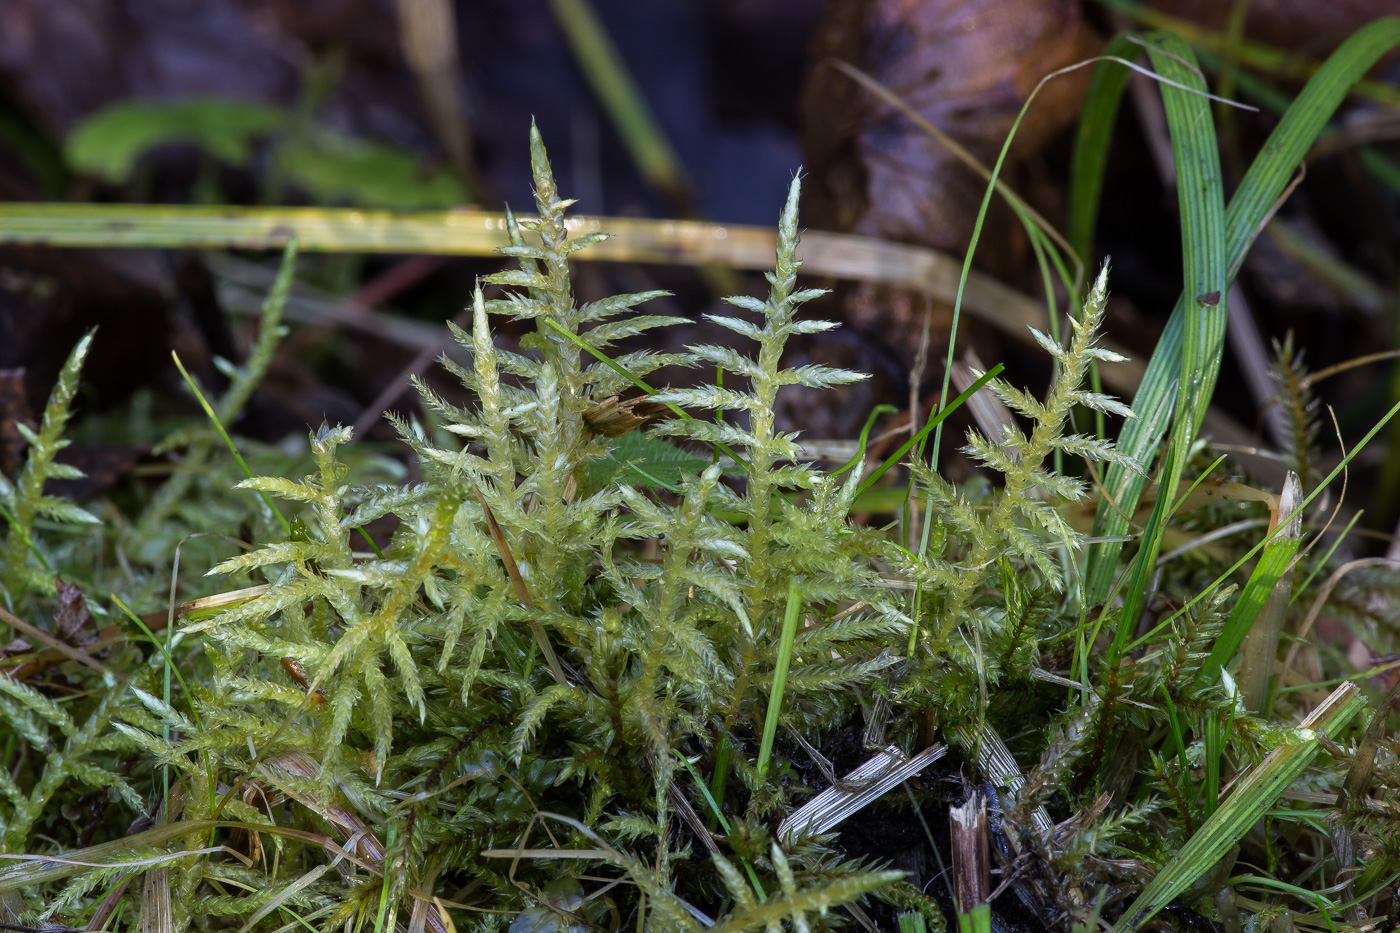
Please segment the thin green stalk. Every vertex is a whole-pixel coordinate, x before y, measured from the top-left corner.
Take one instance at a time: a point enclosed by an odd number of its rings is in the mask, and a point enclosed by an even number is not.
[[[202,733],[204,727],[197,706],[193,701],[194,694],[180,672],[165,642],[153,633],[140,617],[134,613],[124,601],[114,593],[109,593],[109,597],[114,604],[118,606],[127,617],[137,625],[148,641],[160,651],[170,672],[175,676],[186,696],[190,701],[189,706],[197,726]]]
[[[925,919],[921,913],[913,911],[897,914],[898,933],[927,933],[927,927]]]
[[[587,81],[608,115],[633,161],[648,184],[668,197],[679,206],[688,208],[692,199],[690,182],[683,164],[661,128],[621,56],[588,0],[550,0],[550,7]]]
[[[931,417],[928,423],[904,443],[863,481],[857,492],[857,496],[869,490],[890,468],[903,461],[904,456],[917,444],[921,443],[931,431],[938,429],[945,419],[960,407],[973,395],[1004,370],[1004,364],[998,362],[944,408]]]
[[[1256,586],[1265,595],[1249,622],[1242,644],[1243,651],[1239,674],[1240,687],[1246,710],[1268,719],[1266,699],[1268,684],[1272,676],[1287,609],[1291,599],[1296,553],[1301,543],[1302,516],[1293,505],[1301,498],[1301,484],[1296,473],[1289,472],[1278,505],[1280,524],[1286,515],[1293,514],[1285,530],[1267,546],[1231,616],[1233,620],[1241,606],[1253,602],[1251,588]],[[1208,660],[1207,665],[1223,663],[1233,652],[1218,642]]]
[[[717,806],[725,800],[729,771],[733,750],[733,746],[728,734],[722,732],[715,751],[715,759],[714,768],[709,789],[711,795],[716,801]]]
[[[1074,293],[1082,284],[1084,258],[1058,230],[1000,178],[997,170],[989,170],[979,159],[952,137],[936,126],[899,95],[859,68],[838,60],[828,60],[831,66],[856,81],[881,100],[897,110],[960,161],[993,186],[1017,216],[1030,238],[1044,237],[1048,248],[1050,241],[1069,253],[1075,268],[1073,275],[1061,267],[1062,278],[1069,290]],[[1058,257],[1058,253],[1052,246],[1049,250]],[[1007,142],[1015,133],[1014,126]]]
[[[1282,582],[1286,590],[1291,589],[1291,570],[1301,542],[1301,511],[1293,505],[1298,499],[1292,499],[1287,510],[1280,509],[1280,523],[1287,525],[1283,531],[1272,534],[1264,548],[1264,553],[1238,598],[1197,678],[1198,683],[1211,682],[1247,638],[1262,639],[1263,634],[1253,634],[1265,609],[1275,597]],[[1266,680],[1272,668],[1273,651],[1257,646],[1259,657],[1252,669],[1256,678],[1261,676]],[[1262,698],[1262,685],[1252,680],[1244,691],[1247,705]],[[1290,593],[1285,591],[1274,622],[1280,627]],[[1280,629],[1274,628],[1271,640],[1276,651]]]
[[[201,406],[221,437],[240,468],[248,479],[253,479],[253,474],[233,442],[219,418],[194,379],[187,371],[178,356],[177,352],[172,350],[172,359]],[[292,532],[291,524],[272,500],[265,492],[258,489],[257,493],[265,505],[278,519],[289,536]]]
[[[1132,650],[1149,642],[1202,600],[1207,598],[1221,586],[1238,570],[1282,534],[1286,526],[1285,520],[1281,519],[1279,524],[1265,537],[1237,560],[1197,595],[1183,604],[1179,609],[1161,620],[1146,633],[1124,646],[1128,650]],[[1369,443],[1400,411],[1400,402],[1397,402],[1343,458],[1298,506],[1296,512],[1304,511],[1348,466],[1351,462]],[[1289,513],[1288,520],[1292,518],[1294,513]]]
[[[171,653],[170,646],[155,635],[138,615],[134,613],[124,601],[114,593],[109,593],[109,599],[122,610],[125,615],[138,626],[149,642],[159,650],[163,656],[167,682],[172,673],[181,686],[197,728],[202,735],[206,730],[194,699],[195,695],[183,677]],[[205,754],[209,799],[213,800],[217,793],[217,776],[212,756]],[[164,789],[167,800],[169,795],[168,782]],[[170,703],[167,686],[165,702]],[[168,632],[174,629],[174,625],[167,624]],[[213,844],[212,830],[209,844]],[[168,731],[164,737],[169,742]]]
[[[682,753],[677,748],[675,752],[676,756],[689,772],[716,820],[726,835],[732,834],[732,830],[718,803],[692,762]],[[744,866],[756,893],[761,901],[766,899],[766,893],[758,878],[750,861],[746,858],[741,860]]]
[[[1162,683],[1161,688],[1169,723],[1170,733],[1173,738],[1178,761],[1184,775],[1190,775],[1189,763],[1186,754],[1186,748],[1184,740],[1184,733],[1174,703],[1165,683]]]
[[[1234,701],[1235,693],[1232,689],[1229,723],[1222,723],[1217,715],[1211,715],[1205,720],[1203,734],[1205,774],[1202,790],[1203,794],[1203,807],[1206,817],[1211,816],[1217,809],[1221,783],[1221,767],[1230,725],[1233,721]]]
[[[801,591],[795,578],[789,581],[786,608],[778,648],[771,692],[765,720],[756,770],[760,781],[765,779],[773,744],[778,726],[789,667],[792,654],[798,620],[801,614]]]
[[[973,907],[970,911],[957,913],[958,933],[992,933],[991,903],[983,903]]]
[[[894,405],[881,404],[875,406],[868,415],[858,438],[857,451],[845,465],[834,471],[830,475],[839,475],[852,469],[855,465],[864,461],[870,432],[875,422],[882,414],[896,414],[898,410]]]
[[[1075,254],[1087,261],[1092,252],[1093,240],[1106,170],[1109,148],[1119,107],[1132,71],[1116,60],[1136,58],[1141,49],[1129,34],[1118,34],[1103,49],[1103,60],[1093,71],[1080,118],[1069,174],[1067,237]]]
[[[1251,874],[1243,874],[1231,877],[1226,881],[1226,885],[1233,887],[1238,885],[1249,884],[1290,894],[1305,901],[1312,901],[1325,911],[1336,910],[1337,906],[1334,902],[1326,898],[1321,894],[1274,878]]]

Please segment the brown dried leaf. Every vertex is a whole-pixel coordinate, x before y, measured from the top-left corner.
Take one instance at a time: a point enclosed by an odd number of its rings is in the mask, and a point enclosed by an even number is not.
[[[622,400],[620,396],[615,395],[583,411],[582,416],[589,429],[598,434],[609,437],[619,437],[650,422],[671,417],[672,413],[664,404],[651,401],[645,397]]]
[[[56,579],[58,605],[54,615],[56,636],[65,642],[76,647],[84,648],[97,640],[97,635],[81,589],[77,584],[64,582],[61,577]]]
[[[1044,75],[1093,54],[1098,44],[1081,20],[1080,5],[1072,0],[839,0],[830,4],[812,42],[814,60],[840,59],[859,66],[987,164],[993,162],[1023,102]],[[808,217],[815,226],[921,243],[957,251],[967,242],[985,184],[939,143],[835,69],[818,68],[804,93],[804,145],[811,170]],[[1009,157],[1008,168],[1032,154],[1076,117],[1088,76],[1087,69],[1049,83],[1022,123]]]

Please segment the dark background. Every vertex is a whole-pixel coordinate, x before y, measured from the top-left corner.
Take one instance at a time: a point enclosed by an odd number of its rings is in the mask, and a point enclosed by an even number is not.
[[[562,190],[586,212],[772,225],[791,174],[805,167],[804,225],[928,245],[962,258],[983,184],[911,123],[824,64],[835,57],[865,69],[990,164],[1025,96],[1044,73],[1090,56],[1127,19],[1115,6],[1071,0],[717,0],[710,2],[595,0],[596,12],[687,173],[678,188],[648,186],[578,66],[552,6],[543,0],[455,3],[457,113],[469,133],[467,161],[454,160],[401,41],[401,9],[421,0],[7,0],[0,8],[0,200],[257,204],[352,204],[270,178],[274,140],[261,142],[242,164],[214,160],[191,144],[158,145],[120,182],[93,176],[65,157],[64,141],[90,117],[121,101],[232,98],[273,103],[346,137],[384,144],[418,161],[423,172],[455,173],[465,204],[530,210],[527,134],[532,118],[543,131]],[[0,434],[37,412],[69,347],[88,326],[101,324],[82,410],[91,416],[146,393],[158,414],[190,412],[168,360],[173,347],[215,386],[214,355],[240,358],[251,334],[250,318],[229,313],[230,267],[220,256],[160,251],[64,251],[5,246],[0,257]],[[1309,161],[1306,179],[1282,212],[1312,264],[1262,236],[1240,278],[1265,341],[1292,331],[1314,369],[1395,345],[1400,117],[1394,104],[1353,96],[1335,121],[1344,138]],[[1146,113],[1129,97],[1118,122],[1093,260],[1114,259],[1110,335],[1145,360],[1178,293],[1180,255],[1174,193],[1158,175]],[[782,411],[787,427],[813,438],[852,437],[874,403],[906,408],[925,302],[899,290],[829,282],[837,291],[814,311],[849,326],[798,351],[813,358],[870,371],[875,380],[842,393],[791,401]],[[237,430],[268,441],[326,420],[374,424],[372,406],[419,349],[361,333],[321,328],[294,337]],[[357,297],[380,311],[433,328],[461,309],[476,277],[503,266],[494,260],[307,256],[298,276],[327,300]],[[1067,165],[1088,69],[1051,83],[1030,113],[1008,160],[1006,178],[1055,225],[1064,228]],[[1256,0],[1247,5],[1244,36],[1283,52],[1286,63],[1320,58],[1359,25],[1395,9],[1389,0],[1314,3]],[[580,298],[660,286],[677,293],[665,310],[697,319],[715,300],[714,288],[693,269],[593,264],[578,270]],[[1400,391],[1393,363],[1379,362],[1330,380],[1319,390],[1351,438],[1374,422]],[[978,266],[1030,295],[1043,288],[1024,235],[997,209],[978,252]],[[1364,457],[1351,491],[1377,530],[1394,527],[1400,455],[1393,443]],[[963,339],[985,362],[1005,361],[1012,380],[1040,389],[1049,371],[1043,352],[970,321]],[[145,440],[90,427],[96,477],[83,491],[100,493],[147,457]],[[1225,114],[1222,135],[1227,183],[1235,182],[1277,118],[1266,109]],[[1263,428],[1260,409],[1228,352],[1216,405],[1249,432]],[[1164,0],[1155,7],[1219,35],[1236,3]],[[933,307],[930,363],[917,382],[926,403],[941,384],[949,308]],[[1284,69],[1254,69],[1247,73],[1266,92],[1291,96],[1301,84]],[[1397,88],[1400,71],[1393,56],[1372,77]],[[762,280],[741,274],[732,283],[758,294]],[[241,254],[245,264],[272,265],[269,254]],[[694,340],[699,324],[669,339]],[[1256,101],[1241,82],[1234,96]],[[1220,69],[1206,63],[1213,89]]]

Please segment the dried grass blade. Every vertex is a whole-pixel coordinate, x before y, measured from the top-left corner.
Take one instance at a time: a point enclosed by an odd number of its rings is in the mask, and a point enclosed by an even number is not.
[[[254,912],[238,931],[238,933],[247,933],[264,917],[292,898],[298,893],[316,882],[341,859],[338,855],[333,861],[313,867],[294,882],[283,889],[260,908]]]
[[[304,251],[398,253],[492,257],[508,243],[505,214],[465,209],[443,212],[394,212],[325,208],[262,208],[44,203],[0,203],[0,243],[33,243],[59,247],[280,249],[292,235]],[[759,271],[771,268],[776,234],[775,228],[684,220],[578,216],[565,221],[571,236],[608,231],[613,237],[572,255],[575,260],[716,266]],[[851,234],[808,230],[797,250],[806,274],[900,286],[949,304],[956,299],[961,264],[949,255],[928,248]],[[963,308],[1018,340],[1027,341],[1026,325],[1047,329],[1046,313],[1041,303],[982,272],[972,271],[963,294]],[[1142,374],[1142,364],[1134,362],[1104,370],[1106,382],[1118,392],[1132,391]]]
[[[1024,775],[1004,741],[996,731],[985,724],[976,737],[966,726],[955,727],[955,734],[965,749],[975,749],[979,769],[984,777],[993,781],[996,785],[1008,788],[1014,797],[1018,797],[1025,783]],[[1031,819],[1042,838],[1047,837],[1053,829],[1053,822],[1043,806],[1038,806],[1031,812]]]
[[[839,785],[827,788],[803,806],[789,815],[778,825],[777,836],[786,844],[805,833],[820,834],[828,832],[841,822],[942,757],[948,751],[946,746],[936,743],[911,758],[906,758],[897,747],[891,745],[843,777]]]
[[[48,646],[53,650],[100,673],[106,674],[108,669],[85,652],[65,642],[51,634],[29,623],[0,607],[0,619],[16,630]]]

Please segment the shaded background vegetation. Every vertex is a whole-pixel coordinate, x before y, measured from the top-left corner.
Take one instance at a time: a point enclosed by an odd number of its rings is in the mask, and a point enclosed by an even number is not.
[[[828,64],[834,58],[863,67],[980,158],[990,162],[1023,98],[1043,74],[1094,54],[1108,31],[1152,16],[1134,4],[1039,0],[832,0],[727,0],[708,4],[597,3],[596,13],[677,161],[659,174],[641,167],[593,90],[567,33],[574,2],[442,3],[432,0],[244,0],[48,3],[14,0],[0,10],[0,196],[6,199],[417,207],[528,205],[526,127],[533,116],[549,138],[563,187],[587,213],[705,217],[726,223],[765,223],[789,173],[806,165],[809,227],[863,233],[960,253],[967,242],[982,185],[937,142]],[[98,253],[9,247],[0,252],[0,364],[13,372],[1,384],[0,453],[16,447],[12,422],[38,405],[76,337],[95,322],[103,325],[89,365],[89,413],[146,388],[161,405],[175,396],[172,346],[215,383],[212,356],[240,357],[250,296],[267,283],[269,258],[138,251]],[[1314,369],[1395,344],[1397,247],[1396,64],[1375,76],[1390,86],[1354,97],[1279,220],[1252,250],[1242,282],[1262,338],[1240,348],[1257,376],[1270,339],[1291,331]],[[492,261],[419,257],[313,256],[303,267],[306,308],[324,301],[395,316],[399,329],[308,329],[284,349],[239,431],[270,440],[326,419],[372,427],[385,394],[445,318],[459,312],[472,279],[500,267]],[[1259,113],[1221,108],[1227,175],[1237,176],[1312,60],[1390,5],[1383,0],[1315,5],[1276,0],[1206,3],[1172,0],[1152,8],[1197,25],[1216,89],[1261,107]],[[1109,334],[1145,359],[1177,291],[1179,248],[1159,104],[1143,93],[1118,124],[1095,252],[1116,262]],[[890,287],[846,286],[831,300],[848,326],[813,352],[877,377],[833,400],[792,399],[782,413],[810,438],[851,437],[876,402],[907,410],[925,299]],[[1008,179],[1053,222],[1063,227],[1064,173],[1087,70],[1052,82],[1019,133]],[[715,293],[693,270],[591,265],[578,273],[581,298],[657,285],[677,291],[672,310],[697,318]],[[1335,379],[1321,390],[1345,427],[1370,424],[1400,387],[1384,362]],[[1027,293],[1042,290],[1027,241],[1005,211],[994,215],[978,264]],[[1227,359],[1217,403],[1243,431],[1267,441],[1268,385]],[[1397,515],[1400,453],[1373,453],[1363,477],[1373,530],[1390,530]],[[969,331],[973,349],[1034,381],[1048,374],[1022,343],[982,326]],[[140,465],[145,451],[114,438],[100,451],[83,451],[94,493]],[[104,133],[103,115],[134,101],[159,106]],[[949,309],[934,306],[928,360],[940,359]],[[935,362],[915,377],[926,405],[941,379]]]

